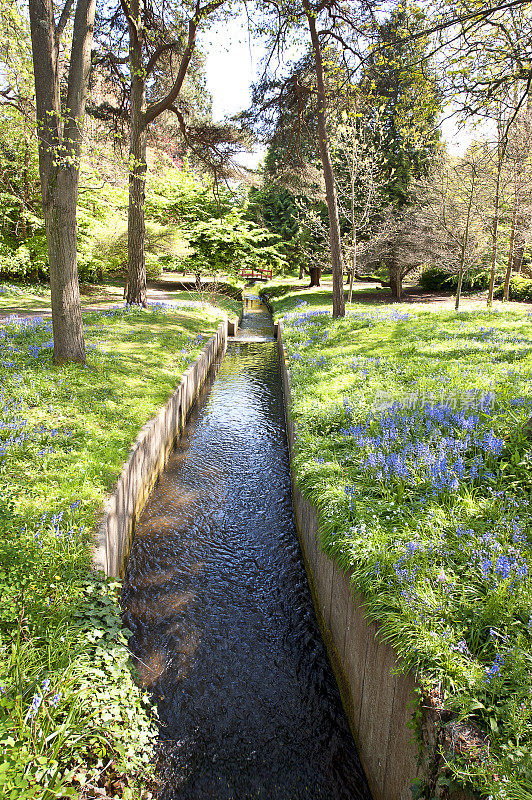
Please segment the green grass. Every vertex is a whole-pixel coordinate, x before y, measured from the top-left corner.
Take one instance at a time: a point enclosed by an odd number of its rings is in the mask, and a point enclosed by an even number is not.
[[[292,277],[288,278],[275,279],[263,285],[259,290],[259,295],[269,300],[277,315],[285,313],[293,308],[301,301],[306,302],[310,308],[321,309],[329,308],[332,304],[332,297],[331,282],[327,278],[322,279],[320,287],[309,288],[305,281],[298,282]],[[374,296],[377,301],[383,290],[379,287],[359,286],[354,282],[353,295],[356,303],[356,296],[361,293]],[[348,287],[345,286],[345,299],[347,305],[348,293]]]
[[[2,283],[0,286],[0,309],[15,307],[21,307],[29,309],[27,310],[41,309],[49,305],[50,301],[50,294],[49,287],[43,284],[22,284]]]
[[[93,312],[84,316],[88,351],[87,368],[52,366],[51,323],[0,329],[0,589],[2,597],[0,623],[0,797],[22,800],[77,796],[84,785],[105,788],[109,797],[148,797],[151,768],[155,730],[143,694],[134,681],[118,602],[119,584],[96,576],[90,569],[93,534],[105,498],[112,489],[138,431],[168,397],[185,369],[196,357],[223,317],[217,308],[202,306],[169,313],[163,309]]]
[[[242,303],[241,299],[236,299],[219,291],[217,292],[206,291],[201,293],[189,291],[174,291],[172,294],[172,301],[177,303],[190,301],[199,303],[204,302],[217,307],[226,314],[231,320],[235,320],[240,316],[242,309]]]
[[[313,293],[307,305],[293,306],[308,297],[278,294],[270,300],[278,317],[286,307],[294,310],[284,316],[284,333],[292,380],[292,412],[297,432],[295,471],[300,488],[318,509],[322,548],[344,569],[352,573],[354,586],[365,594],[369,616],[380,623],[380,633],[398,652],[402,669],[414,672],[424,691],[439,695],[445,707],[483,732],[480,746],[468,754],[449,756],[448,777],[479,792],[484,797],[517,799],[532,796],[532,453],[522,427],[532,413],[532,318],[522,311],[490,312],[476,309],[457,313],[443,309],[355,304],[343,320],[334,320]]]
[[[205,303],[218,308],[232,319],[239,318],[242,306],[241,299],[243,282],[226,275],[219,283],[216,291],[207,290],[201,294],[195,291],[167,291],[166,302],[186,305],[190,302],[197,304]],[[45,284],[24,284],[2,283],[0,287],[0,312],[5,309],[5,313],[17,309],[30,312],[42,312],[50,308],[50,287]],[[117,303],[122,302],[123,288],[114,282],[107,282],[102,284],[83,284],[81,301],[84,308],[95,306],[111,307]],[[148,297],[150,301],[157,302],[158,294],[149,288]],[[170,276],[179,281],[183,276],[171,272]],[[160,286],[165,287],[162,280]],[[188,276],[189,280],[194,276]]]

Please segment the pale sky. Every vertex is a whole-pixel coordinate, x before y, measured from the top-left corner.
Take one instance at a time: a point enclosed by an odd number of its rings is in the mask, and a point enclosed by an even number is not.
[[[215,29],[208,32],[202,42],[202,47],[207,55],[207,85],[213,97],[213,114],[215,121],[220,121],[226,116],[232,115],[248,107],[251,99],[250,90],[251,84],[258,74],[259,62],[263,52],[262,47],[255,44],[250,45],[243,15],[239,18],[218,24]]]
[[[264,52],[260,43],[249,42],[245,21],[245,16],[219,24],[203,38],[202,47],[207,56],[206,71],[207,86],[213,97],[213,116],[216,121],[221,121],[224,117],[233,115],[247,108],[251,102],[250,86],[260,73],[260,61]],[[442,134],[452,156],[464,154],[474,135],[469,128],[459,130],[454,117],[447,117],[442,124]],[[255,166],[263,155],[263,151],[244,157],[242,162],[249,166]]]

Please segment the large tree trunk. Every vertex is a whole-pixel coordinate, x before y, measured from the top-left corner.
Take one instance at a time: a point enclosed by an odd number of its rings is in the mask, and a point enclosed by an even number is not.
[[[310,284],[309,288],[316,287],[320,287],[321,271],[321,267],[310,267]]]
[[[329,221],[329,232],[332,270],[333,292],[333,317],[345,317],[345,298],[343,282],[343,268],[339,219],[334,175],[327,134],[326,107],[326,97],[321,46],[316,28],[316,14],[310,5],[309,0],[303,0],[303,7],[308,21],[313,50],[317,84],[318,112],[318,133],[320,154],[324,175]]]
[[[132,20],[138,20],[136,30],[129,22],[130,32],[130,61],[131,81],[129,189],[128,228],[128,274],[126,300],[129,305],[147,305],[146,271],[145,260],[145,221],[144,212],[146,177],[146,143],[147,139],[145,70],[143,62],[141,26],[139,0],[132,0],[130,7]]]
[[[73,174],[73,170],[63,169],[58,171],[55,177],[53,190],[48,193],[46,201],[43,205],[50,270],[51,301],[54,339],[54,363],[59,364],[74,362],[84,363],[86,359],[77,265],[77,226],[76,213],[77,191],[77,176]]]
[[[133,139],[133,132],[130,152],[132,166],[129,178],[128,238],[128,265],[127,304],[147,305],[147,296],[145,254],[145,220],[144,211],[146,176],[146,130],[140,130],[135,142]]]
[[[66,3],[58,20],[55,20],[52,0],[30,0],[29,7],[36,96],[36,113],[39,142],[39,168],[49,256],[55,363],[86,362],[77,267],[77,240],[76,211],[83,124],[94,26],[95,0],[78,0],[75,10],[65,109],[61,108],[59,57],[60,39],[70,16],[72,1]]]

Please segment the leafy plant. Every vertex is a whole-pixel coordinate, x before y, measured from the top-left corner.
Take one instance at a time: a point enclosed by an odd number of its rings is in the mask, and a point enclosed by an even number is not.
[[[456,291],[458,283],[458,275],[435,267],[431,267],[422,271],[419,281],[421,287],[430,291]],[[489,274],[487,270],[481,270],[477,272],[470,272],[465,274],[462,285],[463,291],[481,291],[487,289],[489,284]]]
[[[515,301],[532,301],[532,280],[519,275],[515,275],[510,279],[509,288],[509,299]],[[494,298],[502,299],[504,286],[500,286],[495,289],[494,294]]]
[[[214,219],[207,222],[199,222],[190,230],[189,243],[194,252],[188,261],[189,267],[194,273],[215,272],[237,273],[244,268],[270,268],[276,272],[282,271],[286,263],[279,242],[279,237],[266,231],[253,223],[244,219],[239,211],[233,210],[219,220]]]

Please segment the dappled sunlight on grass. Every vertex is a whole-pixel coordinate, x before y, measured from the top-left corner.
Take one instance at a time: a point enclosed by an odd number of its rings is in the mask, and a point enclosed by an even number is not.
[[[170,311],[159,305],[147,310],[117,308],[84,316],[88,365],[53,366],[51,322],[27,322],[0,328],[0,539],[0,725],[3,738],[1,787],[24,800],[76,795],[85,782],[102,787],[109,778],[106,770],[119,773],[131,788],[150,777],[155,729],[146,709],[146,700],[132,678],[127,640],[118,605],[119,584],[95,576],[90,569],[93,532],[106,496],[112,489],[137,433],[169,397],[186,368],[193,362],[224,316],[220,310],[207,305]],[[193,595],[168,596],[168,610],[193,601]],[[164,669],[164,658],[154,654],[152,672]]]
[[[284,313],[284,336],[292,380],[292,413],[296,426],[295,470],[300,487],[318,509],[322,548],[353,576],[353,585],[365,594],[367,610],[400,657],[403,668],[414,671],[425,691],[441,691],[446,708],[475,721],[491,739],[485,758],[466,764],[469,784],[488,795],[493,789],[493,773],[505,778],[509,790],[532,774],[532,512],[532,452],[522,427],[532,414],[532,317],[523,310],[488,311],[476,308],[459,312],[408,305],[353,304],[344,319],[336,320],[315,301],[292,295],[270,299],[277,315]],[[465,775],[463,761],[451,761],[453,776]]]

